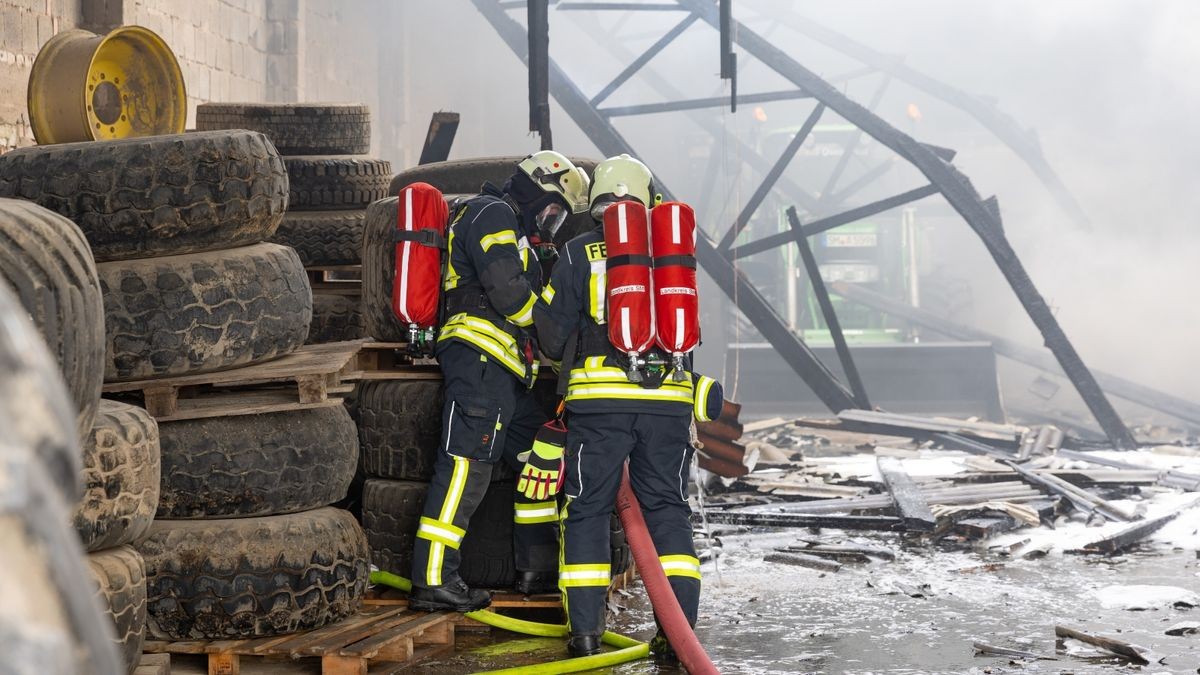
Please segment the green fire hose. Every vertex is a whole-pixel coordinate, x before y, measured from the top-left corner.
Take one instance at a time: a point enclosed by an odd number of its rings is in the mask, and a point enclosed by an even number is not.
[[[649,644],[628,637],[607,631],[602,636],[602,642],[617,649],[611,652],[535,665],[528,665],[488,672],[493,675],[499,674],[552,675],[577,672],[612,666],[649,656]],[[467,617],[490,626],[517,633],[542,637],[566,637],[569,631],[565,625],[534,622],[504,616],[485,609],[466,613]],[[406,592],[411,591],[412,585],[409,580],[389,572],[373,571],[370,575],[370,581]]]

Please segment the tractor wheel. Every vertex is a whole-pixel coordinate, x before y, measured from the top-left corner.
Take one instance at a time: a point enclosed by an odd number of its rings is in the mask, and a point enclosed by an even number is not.
[[[225,129],[248,129],[264,133],[270,138],[280,153],[291,156],[306,155],[360,155],[369,152],[371,135],[370,114],[367,106],[360,104],[322,104],[207,103],[197,106],[196,127],[200,130]]]
[[[86,548],[95,551],[131,543],[144,535],[152,523],[159,502],[160,488],[159,426],[143,408],[103,399],[94,425],[84,442],[84,496],[77,506],[73,518],[74,526]]]

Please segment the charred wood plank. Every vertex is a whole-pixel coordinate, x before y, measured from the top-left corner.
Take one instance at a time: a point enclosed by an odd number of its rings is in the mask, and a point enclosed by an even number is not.
[[[453,143],[460,120],[460,113],[439,111],[432,115],[425,142],[418,163],[422,164],[445,161],[448,157]]]
[[[852,530],[902,531],[904,527],[902,519],[886,516],[856,516],[788,513],[752,513],[709,510],[707,514],[708,523],[765,527],[830,528]]]
[[[784,552],[775,552],[766,555],[763,559],[767,562],[806,567],[823,571],[836,572],[841,569],[842,564],[819,557],[800,553]]]
[[[935,518],[916,484],[903,468],[899,460],[889,457],[877,457],[877,464],[882,477],[895,505],[898,514],[903,521],[907,530],[928,532],[934,530]]]
[[[1134,545],[1175,519],[1183,512],[1200,505],[1200,499],[1162,516],[1142,522],[1103,538],[1086,544],[1083,548],[1067,551],[1071,553],[1092,554],[1114,554],[1122,551]]]
[[[1052,475],[1035,473],[1011,461],[1004,461],[1029,483],[1068,500],[1073,506],[1086,513],[1095,513],[1114,521],[1127,522],[1133,519],[1131,515],[1096,497]]]
[[[974,641],[973,646],[977,654],[982,655],[1039,660],[1056,660],[1058,658],[1027,651],[990,645],[978,641]]]
[[[1092,634],[1059,625],[1054,628],[1057,638],[1067,638],[1074,639],[1105,650],[1138,664],[1145,665],[1150,664],[1145,649],[1132,644],[1111,638]]]

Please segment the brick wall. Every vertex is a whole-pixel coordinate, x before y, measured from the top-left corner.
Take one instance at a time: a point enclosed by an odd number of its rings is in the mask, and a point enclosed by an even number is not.
[[[379,22],[393,20],[399,13],[396,0],[356,0],[352,4],[337,0],[0,0],[0,152],[33,143],[26,107],[25,92],[32,63],[40,47],[56,32],[78,27],[102,33],[120,24],[142,25],[161,35],[175,52],[184,76],[188,100],[188,126],[193,124],[196,104],[208,101],[286,102],[299,101],[350,101],[368,103],[375,114],[375,138],[398,136],[398,123],[380,124],[381,91],[393,92],[392,110],[399,110],[398,75],[385,68],[399,48],[393,43],[376,41]]]

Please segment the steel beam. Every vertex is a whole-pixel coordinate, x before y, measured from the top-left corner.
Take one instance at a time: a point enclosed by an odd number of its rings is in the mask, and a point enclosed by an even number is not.
[[[799,15],[771,9],[770,20],[789,27],[868,66],[891,75],[897,79],[962,110],[975,119],[1009,147],[1020,159],[1026,163],[1072,220],[1083,229],[1091,230],[1090,220],[1061,178],[1048,163],[1044,156],[1036,135],[1020,126],[1013,118],[1004,113],[992,102],[982,97],[965,92],[905,65],[902,59],[881,53],[846,36]]]
[[[754,193],[746,203],[718,247],[719,252],[726,253],[746,226],[763,201],[774,187],[780,177],[819,121],[826,108],[822,103],[817,105],[786,147]]]
[[[675,26],[661,37],[642,54],[633,61],[606,86],[589,101],[594,108],[606,99],[635,74],[641,68],[664,49],[696,21],[697,17],[693,14],[689,14]]]
[[[890,210],[919,200],[939,192],[938,188],[932,184],[921,187],[825,218],[811,222],[803,227],[804,236],[810,236]],[[778,247],[793,241],[796,237],[791,231],[774,234],[745,244],[734,247],[731,252],[736,260]]]
[[[931,150],[848,98],[783,51],[740,22],[734,21],[734,40],[748,53],[798,87],[807,91],[834,111],[909,162],[937,186],[950,204],[979,236],[1054,355],[1111,442],[1118,449],[1133,449],[1138,447],[1134,437],[1114,409],[1062,329],[1004,234],[995,198],[984,201],[966,176]],[[690,9],[715,29],[719,27],[718,7],[702,0],[678,0],[681,6]]]
[[[711,97],[706,98],[636,105],[607,107],[598,109],[600,113],[607,117],[611,117],[641,115],[720,107],[724,106],[730,100],[726,97]],[[777,92],[768,92],[738,96],[739,102],[747,104],[809,98],[805,92],[797,90],[790,90]]]
[[[807,238],[804,234],[796,209],[793,205],[787,209],[786,215],[790,229],[809,277],[811,286],[826,323],[829,328],[841,366],[859,407],[870,410],[871,406],[866,390],[853,359],[813,252]]]
[[[718,253],[712,241],[705,234],[697,232],[697,258],[704,269],[721,289],[736,301],[738,307],[831,411],[835,412],[856,407],[852,395],[789,328],[750,281],[733,265],[732,261]],[[559,67],[554,60],[549,59],[549,75],[552,95],[604,155],[611,156],[623,153],[638,154]],[[471,0],[515,54],[523,61],[527,61],[526,30],[505,13],[495,0]],[[672,193],[665,185],[659,184],[665,199],[674,199]]]

